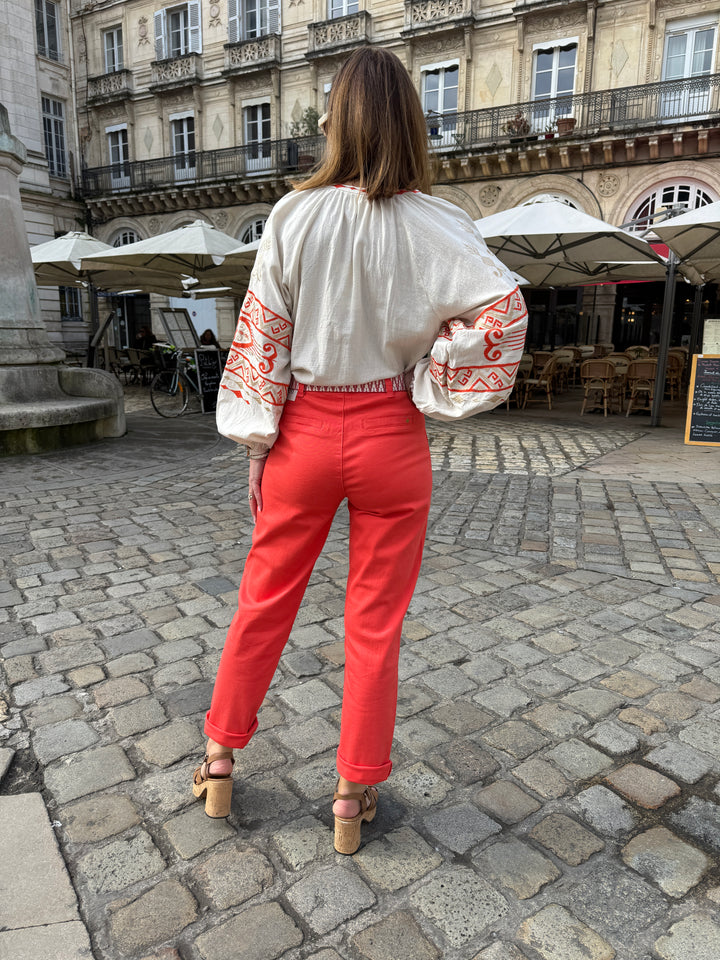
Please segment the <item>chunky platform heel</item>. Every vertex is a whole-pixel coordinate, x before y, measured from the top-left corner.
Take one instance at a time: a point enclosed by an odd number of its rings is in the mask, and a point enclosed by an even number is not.
[[[221,754],[217,753],[210,755],[206,754],[203,762],[193,773],[193,795],[197,798],[205,798],[205,814],[212,818],[225,818],[230,814],[233,779],[232,781],[232,773],[220,776],[214,776],[210,771],[210,766],[214,761],[231,759],[233,766],[235,761],[230,754]]]
[[[336,851],[341,854],[350,855],[354,854],[360,846],[361,838],[361,826],[363,822],[369,822],[373,820],[377,811],[377,803],[378,793],[374,787],[369,786],[361,793],[350,793],[344,794],[335,792],[332,800],[357,800],[360,804],[360,811],[354,818],[342,818],[335,815],[335,825],[334,846]]]

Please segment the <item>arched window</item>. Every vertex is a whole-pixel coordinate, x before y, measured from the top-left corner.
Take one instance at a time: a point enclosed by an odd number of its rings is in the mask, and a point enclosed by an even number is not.
[[[578,209],[576,203],[565,195],[550,193],[543,193],[532,197],[522,203],[523,206],[539,202],[554,201],[562,203],[574,209]]]
[[[253,242],[259,239],[262,235],[267,220],[267,216],[253,220],[244,226],[239,238],[241,243],[245,244]]]
[[[112,242],[112,247],[120,247],[137,241],[140,239],[133,229],[123,229],[115,236]]]
[[[679,207],[690,210],[715,202],[718,198],[703,184],[691,181],[669,183],[655,187],[636,204],[628,218],[630,224],[628,229],[633,232],[643,232],[652,226],[655,214],[666,208]]]

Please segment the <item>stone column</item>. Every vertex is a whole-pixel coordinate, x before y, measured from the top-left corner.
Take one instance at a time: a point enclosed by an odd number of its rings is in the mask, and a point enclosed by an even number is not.
[[[2,272],[0,283],[0,366],[21,365],[59,362],[64,359],[64,352],[50,343],[45,326],[41,319],[39,302],[21,204],[18,178],[27,158],[25,146],[11,134],[7,109],[0,103],[0,221],[2,225],[0,232],[0,261]]]

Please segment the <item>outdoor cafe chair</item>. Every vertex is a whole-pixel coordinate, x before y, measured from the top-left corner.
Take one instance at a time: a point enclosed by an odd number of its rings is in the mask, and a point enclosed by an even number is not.
[[[558,392],[563,392],[568,387],[571,374],[571,370],[574,360],[574,354],[564,350],[559,350],[554,353],[557,362],[556,373],[556,379]]]
[[[595,352],[595,345],[582,345],[578,347],[580,354],[582,360],[590,359],[594,356]]]
[[[624,352],[632,359],[639,359],[648,355],[648,347],[641,345],[634,345],[627,348]]]
[[[630,396],[626,413],[626,418],[630,413],[635,405],[636,407],[641,397],[645,400],[645,408],[649,409],[652,404],[657,368],[657,360],[653,358],[645,358],[639,360],[635,360],[630,363],[627,373],[627,386]]]
[[[534,363],[533,368],[533,376],[535,377],[539,376],[544,367],[547,362],[553,355],[552,351],[543,350],[541,351],[533,351],[532,354]]]
[[[554,354],[550,354],[543,367],[537,376],[534,375],[527,378],[524,382],[523,400],[522,409],[526,408],[534,389],[540,388],[545,390],[549,410],[552,410],[552,398],[557,366],[557,358]],[[538,354],[534,354],[534,360],[535,362]]]
[[[524,353],[519,363],[516,378],[512,392],[506,399],[506,410],[510,411],[510,403],[513,399],[519,409],[521,405],[522,396],[525,380],[531,375],[533,367],[533,358],[531,354]]]
[[[606,359],[592,359],[584,362],[581,367],[581,380],[584,387],[584,396],[581,411],[583,416],[589,401],[592,408],[599,406],[603,409],[605,418],[608,413],[608,406],[617,403],[618,407],[618,412],[622,412],[622,386],[613,363]]]
[[[667,361],[665,390],[670,394],[670,401],[680,397],[685,363],[683,358],[671,350],[668,355]]]

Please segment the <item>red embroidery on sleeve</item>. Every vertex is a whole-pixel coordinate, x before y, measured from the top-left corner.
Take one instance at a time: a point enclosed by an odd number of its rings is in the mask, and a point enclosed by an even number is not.
[[[221,388],[229,390],[239,397],[246,399],[245,395],[248,391],[273,406],[283,406],[287,396],[288,383],[272,378],[278,357],[289,353],[293,326],[289,320],[265,306],[252,291],[248,290],[240,315],[233,343],[230,349],[224,372]]]
[[[485,363],[453,367],[450,362],[440,362],[433,356],[429,368],[430,376],[450,393],[495,393],[510,390],[513,385],[524,345],[527,322],[527,309],[517,286],[512,293],[486,308],[471,322],[455,318],[443,323],[437,338],[451,341],[462,331],[474,330],[483,332],[484,347],[481,356]]]

